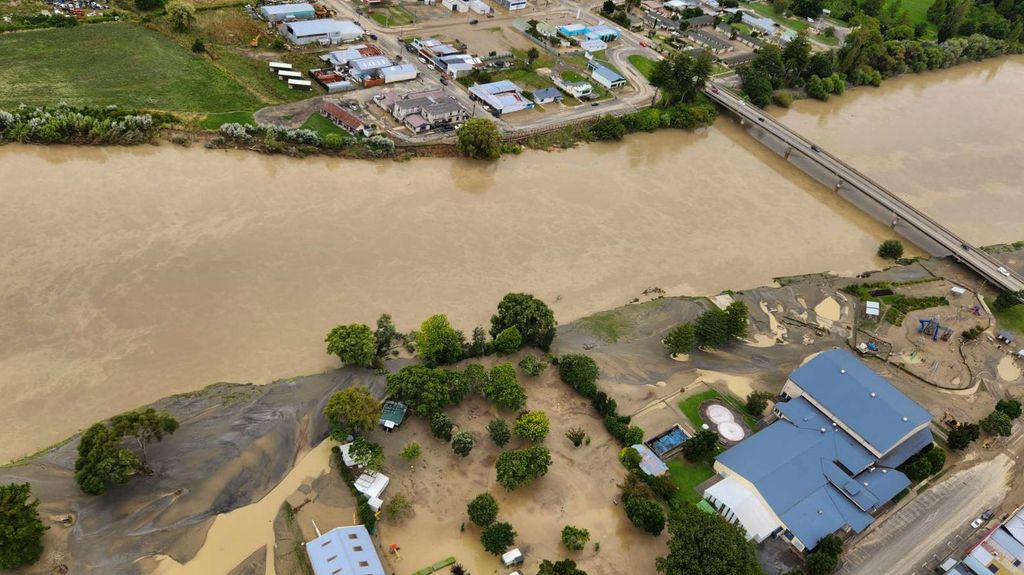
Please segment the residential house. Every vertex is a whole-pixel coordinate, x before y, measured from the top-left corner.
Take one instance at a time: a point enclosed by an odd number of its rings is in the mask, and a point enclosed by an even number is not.
[[[315,575],[385,575],[385,571],[373,541],[365,526],[359,525],[337,527],[306,543],[305,548]]]
[[[351,112],[345,109],[333,102],[326,101],[321,103],[320,114],[342,129],[353,135],[361,135],[368,136],[372,134],[372,129],[360,119]]]
[[[386,93],[375,97],[375,101],[397,120],[403,122],[413,133],[422,133],[438,127],[455,125],[464,121],[469,118],[469,113],[458,101],[455,97],[448,95],[442,90],[430,90],[411,93],[401,96],[391,93]],[[389,411],[385,405],[385,412]]]
[[[268,4],[260,7],[260,14],[268,21],[274,23],[290,20],[307,20],[314,19],[316,16],[314,7],[308,3],[293,3],[289,4]]]
[[[364,35],[363,29],[357,24],[349,20],[318,19],[313,20],[289,22],[282,24],[280,28],[282,33],[288,40],[297,45],[305,45],[313,43],[324,45],[336,44],[356,40]]]
[[[544,104],[562,100],[562,93],[556,88],[543,88],[533,92],[533,98],[536,103],[540,104]]]
[[[607,49],[607,43],[601,40],[595,39],[591,40],[587,39],[589,40],[584,40],[579,43],[580,46],[584,51],[592,53],[602,51]]]
[[[711,15],[702,15],[686,19],[685,22],[688,23],[690,29],[694,29],[714,26],[715,17]]]
[[[591,95],[593,88],[591,84],[585,81],[575,82],[570,82],[566,81],[560,76],[553,76],[552,79],[555,85],[561,90],[570,96],[579,99]]]
[[[813,549],[822,538],[839,530],[861,532],[874,521],[874,515],[911,483],[896,467],[932,443],[931,414],[890,384],[849,352],[837,349],[814,355],[790,375],[772,412],[777,421],[717,456],[714,466],[720,480],[705,489],[704,496],[725,518],[743,526],[749,538],[759,542],[771,536],[781,537],[798,550]]]
[[[522,95],[522,89],[516,84],[508,80],[503,80],[484,84],[475,84],[469,88],[472,99],[481,101],[489,107],[493,112],[497,116],[533,108],[534,104]]]
[[[588,68],[591,72],[592,79],[606,88],[613,89],[622,87],[627,84],[626,79],[616,72],[593,60],[588,63]]]
[[[732,50],[732,45],[725,40],[708,32],[701,30],[691,30],[687,32],[687,37],[693,42],[714,54],[720,54]]]

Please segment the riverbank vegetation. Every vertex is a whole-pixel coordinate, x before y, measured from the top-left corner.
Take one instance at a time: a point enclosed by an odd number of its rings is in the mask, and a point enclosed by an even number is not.
[[[173,115],[142,113],[135,110],[122,110],[114,106],[104,108],[80,107],[59,104],[52,108],[32,108],[20,106],[10,111],[0,110],[0,144],[10,142],[48,144],[108,144],[131,145],[151,142],[161,127],[177,120]]]
[[[12,483],[0,485],[0,570],[7,570],[35,563],[43,554],[43,535],[47,528],[43,525],[38,512],[39,501],[32,497],[30,483]]]

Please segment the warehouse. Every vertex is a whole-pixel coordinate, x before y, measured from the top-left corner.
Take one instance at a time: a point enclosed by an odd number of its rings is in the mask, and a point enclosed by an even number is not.
[[[356,40],[362,37],[364,33],[363,29],[354,22],[347,20],[320,19],[304,21],[292,22],[281,25],[281,32],[288,40],[297,45],[305,45],[316,43],[323,45],[336,44]]]
[[[310,3],[292,3],[291,4],[265,5],[260,8],[260,12],[267,21],[274,23],[290,20],[310,20],[315,18],[315,9]]]

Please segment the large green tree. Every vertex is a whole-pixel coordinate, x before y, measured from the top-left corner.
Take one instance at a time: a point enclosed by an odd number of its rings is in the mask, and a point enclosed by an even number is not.
[[[989,434],[1003,436],[1010,436],[1012,431],[1012,420],[1003,411],[995,410],[979,422],[982,429]]]
[[[497,159],[501,154],[502,139],[499,130],[493,121],[485,118],[470,118],[459,127],[456,133],[457,139],[457,149],[461,155],[475,159],[483,159],[490,160]]]
[[[526,392],[518,383],[515,370],[511,363],[506,363],[495,366],[491,370],[488,381],[482,389],[484,396],[493,402],[500,408],[511,410],[518,410],[524,406],[527,398]]]
[[[327,353],[338,356],[344,364],[367,366],[372,365],[377,352],[377,343],[374,334],[369,327],[363,324],[338,325],[330,331],[325,338]]]
[[[387,376],[387,392],[404,401],[414,413],[426,418],[450,404],[450,391],[447,374],[443,369],[415,365],[405,367],[398,371]]]
[[[586,397],[593,397],[597,394],[596,384],[599,374],[599,370],[595,361],[588,356],[580,354],[566,354],[559,359],[558,367],[560,379]]]
[[[497,522],[489,525],[482,530],[481,535],[481,542],[485,550],[495,555],[499,555],[505,552],[508,548],[513,546],[517,534],[511,525],[506,522]]]
[[[705,513],[692,504],[687,503],[671,514],[668,523],[670,538],[668,542],[669,555],[656,560],[657,570],[666,575],[763,575],[757,560],[755,547],[747,538],[742,528],[727,521],[718,514]]]
[[[743,301],[734,301],[727,306],[725,310],[728,317],[729,333],[732,338],[744,338],[747,334],[747,320],[749,313],[748,306]]]
[[[349,435],[360,432],[366,432],[372,430],[378,425],[382,412],[382,403],[371,395],[367,388],[359,386],[354,386],[336,392],[330,397],[323,412],[329,423],[332,438],[338,441],[343,441]]]
[[[467,504],[467,514],[472,522],[481,527],[485,527],[491,524],[496,520],[499,510],[499,506],[495,498],[489,493],[481,493]]]
[[[179,423],[171,414],[151,408],[145,408],[127,412],[116,416],[111,419],[111,426],[115,434],[121,437],[129,437],[135,440],[141,452],[141,470],[148,470],[148,459],[147,448],[150,443],[162,441],[164,436],[173,434],[179,427]]]
[[[522,337],[523,345],[535,346],[547,352],[555,336],[557,326],[552,310],[541,300],[530,294],[522,293],[507,293],[498,304],[497,311],[491,318],[491,326],[490,333],[493,339],[509,327],[516,327]]]
[[[678,52],[666,59],[660,60],[655,64],[650,77],[651,84],[661,89],[664,96],[664,103],[669,106],[681,102],[692,102],[697,99],[713,69],[712,59],[708,51],[699,51],[698,56],[694,57],[685,52]]]
[[[970,443],[978,439],[980,435],[980,428],[978,424],[972,423],[965,423],[950,431],[947,437],[950,448],[956,450],[962,450],[967,448]]]
[[[424,321],[416,335],[416,346],[417,354],[429,364],[434,365],[443,365],[457,362],[462,358],[463,338],[461,334],[450,325],[447,317],[443,314],[436,314]]]
[[[473,435],[467,431],[460,431],[454,435],[451,441],[451,445],[454,453],[461,457],[467,457],[473,449],[475,442]]]
[[[549,450],[542,446],[535,446],[526,449],[505,451],[498,456],[495,464],[497,481],[504,486],[507,490],[511,491],[528,482],[546,474],[552,462]]]
[[[32,564],[39,560],[43,551],[42,537],[46,529],[39,517],[38,509],[39,501],[32,498],[29,483],[13,483],[0,486],[0,570],[6,570]]]
[[[376,352],[377,357],[385,358],[391,351],[393,347],[393,343],[398,333],[389,314],[382,314],[377,321],[374,333]]]
[[[712,348],[719,348],[732,340],[732,327],[730,317],[725,311],[713,306],[695,320],[695,334],[701,345]]]
[[[78,457],[75,463],[75,480],[85,494],[98,495],[104,493],[110,484],[124,484],[141,466],[141,459],[129,450],[121,447],[122,436],[102,423],[96,423],[83,433],[78,446]]]
[[[688,354],[692,352],[695,344],[695,333],[694,326],[690,323],[686,323],[678,326],[669,332],[663,340],[665,346],[671,354]]]
[[[546,559],[541,562],[537,575],[587,575],[586,572],[578,568],[573,560],[567,559],[560,560],[554,563]]]
[[[658,502],[650,498],[638,496],[634,496],[625,498],[623,506],[627,516],[634,525],[650,534],[657,536],[663,531],[665,524],[665,515],[664,510]]]

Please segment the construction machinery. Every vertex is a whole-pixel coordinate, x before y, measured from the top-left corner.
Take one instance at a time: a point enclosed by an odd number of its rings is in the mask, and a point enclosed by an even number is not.
[[[332,9],[319,2],[314,4],[314,9],[316,18],[333,18],[336,14],[335,10]]]
[[[944,412],[942,419],[943,423],[951,429],[956,429],[960,427],[961,424],[956,418],[955,419],[947,408]]]
[[[262,32],[259,32],[250,42],[250,46],[255,48],[259,46],[259,40],[260,40],[262,36]]]

